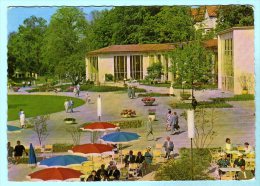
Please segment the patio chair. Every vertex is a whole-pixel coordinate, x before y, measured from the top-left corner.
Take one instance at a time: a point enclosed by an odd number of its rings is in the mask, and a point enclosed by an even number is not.
[[[42,151],[44,157],[47,157],[46,154],[49,154],[51,158],[53,151],[53,145],[45,145]]]

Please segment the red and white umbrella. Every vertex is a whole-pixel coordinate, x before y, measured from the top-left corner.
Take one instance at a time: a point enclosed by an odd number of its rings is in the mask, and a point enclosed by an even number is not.
[[[37,171],[28,175],[27,178],[32,180],[39,181],[62,181],[66,180],[68,181],[77,180],[79,181],[80,176],[84,174],[82,172],[73,169],[67,168],[49,168],[45,169],[42,170],[38,171]]]
[[[71,148],[73,149],[68,151],[70,153],[72,153],[78,155],[85,156],[89,156],[106,155],[110,155],[114,154],[113,149],[113,147],[109,145],[101,144],[85,144],[81,145],[77,145]]]

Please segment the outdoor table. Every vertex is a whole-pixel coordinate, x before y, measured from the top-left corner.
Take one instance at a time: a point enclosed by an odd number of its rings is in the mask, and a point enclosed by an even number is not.
[[[226,168],[219,168],[220,171],[225,172],[231,172],[229,173],[234,172],[239,172],[241,169],[237,167],[233,168],[234,167],[230,167]],[[221,173],[220,175],[220,181],[221,179]]]

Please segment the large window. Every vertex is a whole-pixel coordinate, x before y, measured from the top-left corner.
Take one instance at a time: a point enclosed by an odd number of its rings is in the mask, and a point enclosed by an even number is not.
[[[90,63],[89,71],[89,75],[90,75],[89,79],[93,81],[97,81],[98,79],[98,57],[96,56],[92,56],[94,57],[89,57],[89,65]]]
[[[223,71],[222,82],[223,88],[226,90],[233,91],[234,87],[234,74],[233,57],[233,43],[232,39],[227,39],[223,41],[224,45],[223,49],[224,49],[223,61],[222,66]]]
[[[143,56],[141,55],[134,55],[130,56],[130,74],[131,78],[135,79],[136,80],[144,79],[143,78]]]
[[[123,80],[127,78],[127,56],[114,56],[114,74],[115,80]]]

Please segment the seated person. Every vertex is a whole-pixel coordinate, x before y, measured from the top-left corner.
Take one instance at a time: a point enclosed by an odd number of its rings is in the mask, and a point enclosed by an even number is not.
[[[244,144],[245,147],[244,150],[245,151],[244,154],[249,154],[254,152],[253,147],[248,144],[250,143],[246,142]]]
[[[137,155],[135,160],[135,164],[136,163],[140,164],[143,163],[144,159],[144,157],[140,151],[137,153]]]
[[[133,155],[133,151],[131,150],[130,150],[128,155],[125,156],[124,160],[125,164],[128,163],[135,163],[135,155]]]
[[[114,161],[110,161],[108,166],[107,169],[108,172],[113,169],[111,168],[116,165],[116,162]]]
[[[100,170],[99,168],[96,174],[99,179],[102,179],[106,176],[108,176],[108,172],[105,168],[105,166],[103,163],[100,168]]]
[[[239,153],[238,156],[237,160],[236,158],[234,162],[234,167],[238,167],[245,166],[245,160],[243,158],[243,154],[241,153]]]
[[[116,165],[113,165],[111,170],[108,172],[109,180],[119,180],[120,176],[120,171],[118,170]]]
[[[219,167],[220,168],[225,168],[229,166],[230,166],[230,162],[229,159],[228,159],[226,154],[225,153],[221,153],[221,157],[218,161],[217,164]],[[224,174],[226,173],[220,170],[219,171],[219,176],[220,174]]]
[[[100,180],[96,174],[96,171],[94,170],[90,173],[92,174],[88,176],[90,177],[87,178],[87,181],[100,181]]]
[[[242,171],[238,172],[237,177],[238,180],[245,180],[252,179],[254,177],[251,171],[247,170],[245,170],[245,166],[241,166],[241,168],[240,166],[241,170]]]

